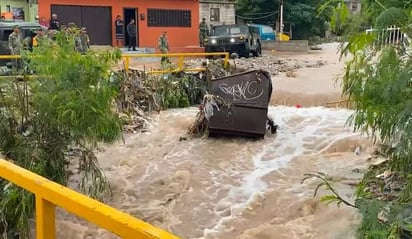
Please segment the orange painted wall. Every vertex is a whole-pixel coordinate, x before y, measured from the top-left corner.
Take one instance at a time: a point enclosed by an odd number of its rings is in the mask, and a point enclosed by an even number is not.
[[[115,31],[114,26],[114,20],[117,15],[121,15],[123,19],[123,8],[138,8],[138,14],[145,13],[145,19],[143,21],[138,18],[139,42],[139,47],[153,47],[157,48],[158,39],[162,31],[166,30],[168,37],[170,47],[199,46],[199,40],[198,28],[199,20],[199,4],[198,0],[39,0],[39,16],[50,20],[51,12],[51,5],[55,4],[60,5],[71,5],[94,6],[112,6],[112,26],[113,38],[112,42],[115,43],[115,39],[114,35]],[[147,27],[147,8],[170,9],[180,9],[191,10],[191,17],[192,23],[190,28],[166,27]]]

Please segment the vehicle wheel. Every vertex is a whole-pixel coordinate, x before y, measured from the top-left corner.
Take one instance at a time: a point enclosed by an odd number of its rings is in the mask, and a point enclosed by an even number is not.
[[[258,54],[257,52],[258,55],[256,56],[261,57],[262,55],[262,49],[260,43],[258,46],[258,52],[257,50]]]
[[[253,56],[256,57],[260,57],[262,54],[262,52],[260,44],[259,44],[256,49],[257,50],[253,51]]]

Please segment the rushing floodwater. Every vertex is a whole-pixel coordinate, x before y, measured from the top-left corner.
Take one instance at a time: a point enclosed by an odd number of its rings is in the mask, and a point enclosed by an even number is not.
[[[126,143],[107,147],[98,157],[113,187],[114,198],[107,203],[117,208],[174,233],[183,238],[220,238],[224,239],[239,238],[276,239],[281,238],[351,238],[352,226],[357,220],[356,213],[347,208],[339,209],[333,206],[325,206],[312,197],[316,181],[300,184],[304,173],[321,171],[333,176],[340,191],[350,198],[351,189],[345,182],[356,180],[361,176],[351,171],[365,165],[367,155],[365,151],[370,146],[369,142],[351,131],[345,124],[350,112],[346,110],[314,108],[270,107],[269,114],[279,126],[277,135],[268,135],[262,140],[252,140],[228,138],[211,139],[199,138],[178,140],[186,135],[187,128],[194,119],[197,109],[193,108],[166,111],[154,116],[150,132],[132,135],[126,139]],[[110,234],[80,221],[64,216],[58,226],[65,232],[58,238],[115,238]],[[355,155],[354,151],[359,146],[363,153],[359,156]]]

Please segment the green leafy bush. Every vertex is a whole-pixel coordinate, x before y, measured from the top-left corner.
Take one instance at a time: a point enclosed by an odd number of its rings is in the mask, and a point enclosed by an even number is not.
[[[74,41],[70,36],[57,33],[55,42],[47,38],[40,39],[38,47],[34,49],[32,53],[23,52],[23,58],[30,70],[35,71],[37,79],[33,80],[13,81],[3,82],[0,86],[1,93],[0,98],[0,150],[8,159],[21,166],[58,183],[66,185],[69,174],[69,164],[78,164],[79,170],[82,177],[79,187],[85,193],[96,198],[104,193],[110,192],[109,186],[93,152],[99,141],[111,142],[121,137],[121,125],[117,115],[112,109],[114,100],[118,94],[118,89],[108,81],[109,71],[113,63],[120,59],[120,51],[91,51],[86,54],[81,54],[75,51]],[[34,196],[22,189],[1,179],[0,184],[0,234],[7,235],[7,238],[27,238],[29,229],[29,220],[34,214]],[[68,154],[75,149],[79,152],[78,162],[69,161]]]
[[[345,73],[343,77],[343,92],[354,105],[354,113],[349,120],[356,130],[366,133],[382,145],[382,154],[390,160],[388,162],[375,167],[371,167],[356,190],[356,207],[362,215],[362,222],[358,229],[358,238],[367,239],[397,239],[412,238],[412,116],[412,62],[410,53],[411,47],[406,38],[397,43],[387,45],[389,34],[366,34],[363,30],[352,32],[347,36],[348,42],[342,49],[342,54],[350,55],[350,59],[346,62]],[[378,32],[394,25],[401,28],[402,33],[411,33],[411,5],[405,3],[403,8],[398,5],[401,1],[384,0],[380,1],[366,1],[363,14],[375,25]],[[337,7],[333,19],[345,16],[344,9]],[[332,189],[333,195],[326,201],[342,201]],[[359,29],[360,22],[354,22],[349,26],[353,29]],[[328,4],[343,4],[342,0],[330,0]],[[321,186],[330,185],[323,182],[328,179],[324,178]],[[386,174],[383,179],[376,176]],[[345,21],[345,17],[339,20]]]

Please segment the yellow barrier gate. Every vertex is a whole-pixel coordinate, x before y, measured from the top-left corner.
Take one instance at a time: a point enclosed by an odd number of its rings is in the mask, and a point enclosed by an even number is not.
[[[125,69],[128,70],[130,66],[130,58],[142,58],[165,57],[179,57],[176,69],[155,70],[147,73],[154,74],[159,74],[176,72],[185,71],[205,71],[205,68],[184,68],[184,59],[188,57],[196,57],[219,56],[224,56],[224,66],[228,66],[229,60],[229,52],[212,52],[210,53],[176,53],[160,54],[154,53],[142,54],[136,53],[138,54],[122,54],[122,58],[124,62]],[[22,57],[18,55],[0,55],[0,59],[18,59]]]
[[[125,239],[179,239],[178,237],[135,218],[106,205],[58,184],[31,172],[3,159],[0,159],[0,177],[5,179],[35,194],[36,204],[35,202],[36,212],[36,239],[55,239],[55,207],[58,206],[107,230]]]
[[[184,59],[188,57],[195,57],[218,56],[224,56],[224,66],[227,66],[229,62],[229,53],[227,52],[210,52],[208,53],[168,53],[166,54],[156,53],[138,54],[140,53],[135,54],[131,54],[123,55],[122,57],[124,60],[125,69],[128,70],[130,65],[130,58],[141,58],[164,57],[179,57],[178,61],[177,68],[172,70],[168,69],[164,70],[161,70],[151,71],[147,73],[156,74],[169,73],[173,72],[188,71],[203,71],[206,69],[204,68],[184,68]]]

